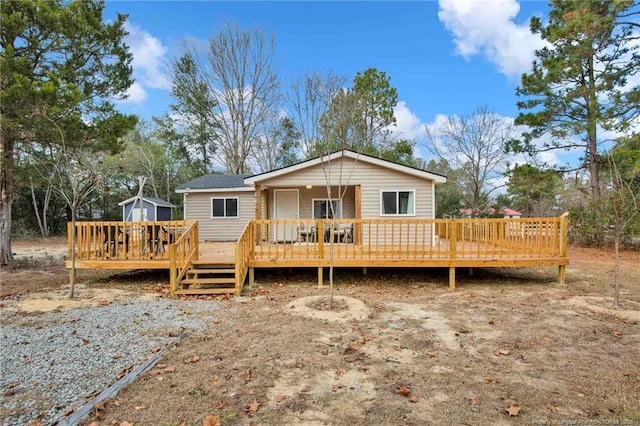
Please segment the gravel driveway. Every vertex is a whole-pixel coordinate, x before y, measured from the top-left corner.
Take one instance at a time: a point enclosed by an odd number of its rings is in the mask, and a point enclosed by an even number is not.
[[[21,425],[37,420],[49,425],[63,419],[71,407],[77,409],[95,395],[116,381],[121,373],[150,356],[154,351],[176,342],[184,331],[206,331],[213,312],[220,308],[220,304],[212,301],[141,300],[115,303],[105,306],[73,309],[42,314],[26,314],[4,309],[0,312],[0,417],[3,425]]]

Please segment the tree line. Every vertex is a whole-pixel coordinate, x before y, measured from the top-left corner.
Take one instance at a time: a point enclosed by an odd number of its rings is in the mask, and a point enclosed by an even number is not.
[[[115,101],[123,99],[132,83],[131,53],[125,43],[124,14],[108,24],[103,19],[103,1],[5,1],[2,6],[0,116],[2,147],[0,182],[0,264],[11,262],[11,235],[63,233],[72,216],[84,219],[119,220],[122,213],[116,203],[136,193],[139,176],[147,176],[146,194],[181,204],[173,189],[179,184],[206,173],[249,173],[267,171],[340,149],[348,149],[446,175],[449,182],[437,188],[437,217],[456,217],[464,207],[476,215],[488,214],[489,208],[512,207],[528,215],[554,215],[569,209],[575,235],[601,245],[615,226],[615,215],[634,204],[640,189],[640,138],[638,134],[640,88],[632,83],[640,70],[638,1],[552,1],[548,23],[533,17],[530,28],[548,43],[538,51],[530,72],[523,75],[517,91],[519,115],[513,122],[484,105],[468,114],[452,115],[437,126],[427,128],[421,141],[407,139],[395,129],[398,94],[386,72],[370,67],[351,77],[313,70],[290,81],[282,81],[274,64],[275,36],[260,28],[245,28],[229,23],[216,30],[205,48],[184,41],[179,54],[168,63],[172,101],[167,112],[147,122],[118,112]],[[543,162],[544,152],[572,150],[582,157],[576,168]],[[624,226],[622,238],[632,242],[640,233],[640,220],[634,219]],[[431,155],[429,162],[419,157],[419,149]]]

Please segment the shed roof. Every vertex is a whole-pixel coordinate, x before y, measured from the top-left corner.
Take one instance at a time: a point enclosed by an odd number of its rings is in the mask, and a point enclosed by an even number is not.
[[[164,207],[175,208],[176,206],[164,200],[158,198],[145,196],[143,197],[144,201],[148,202],[158,207]],[[128,204],[132,202],[137,199],[137,195],[126,200],[119,202],[118,205],[121,206]]]

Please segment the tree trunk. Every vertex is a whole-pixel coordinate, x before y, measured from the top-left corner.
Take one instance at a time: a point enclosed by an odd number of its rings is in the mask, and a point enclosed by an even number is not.
[[[603,226],[601,218],[601,199],[597,139],[597,128],[598,108],[597,89],[595,86],[594,53],[589,56],[588,67],[589,80],[588,87],[587,132],[588,156],[588,165],[590,177],[590,184],[596,228],[594,238],[597,245],[601,245],[604,240]]]
[[[72,242],[71,263],[70,286],[70,298],[74,298],[75,287],[76,275],[76,212],[74,207],[71,212],[72,221],[72,236],[71,234]]]
[[[0,265],[6,265],[13,262],[13,257],[11,239],[12,218],[11,216],[13,196],[13,145],[11,136],[2,134],[2,154],[0,158],[0,253]]]
[[[614,243],[614,289],[613,308],[618,310],[620,303],[619,304],[620,283],[620,256],[619,252],[620,238],[620,233],[616,230],[615,234]]]

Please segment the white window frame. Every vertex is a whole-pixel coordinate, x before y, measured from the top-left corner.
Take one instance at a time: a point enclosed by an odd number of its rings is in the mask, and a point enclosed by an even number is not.
[[[380,201],[380,217],[416,217],[416,207],[417,203],[416,196],[416,189],[381,189],[380,192],[379,203]],[[413,214],[394,213],[396,214],[387,214],[382,211],[384,206],[383,201],[383,194],[391,192],[396,193],[396,211],[398,212],[400,211],[399,200],[399,192],[413,192]]]
[[[336,201],[339,209],[339,215],[338,219],[342,219],[343,211],[343,204],[341,199],[337,198],[312,198],[312,218],[316,220],[315,213],[315,202],[318,201]],[[325,219],[327,218],[323,218],[321,219]]]
[[[240,216],[240,206],[239,197],[211,197],[210,202],[210,215],[212,219],[238,219]],[[224,200],[225,204],[224,212],[225,216],[213,216],[213,200]],[[230,200],[235,198],[237,207],[236,216],[226,216],[226,204],[227,200]]]

